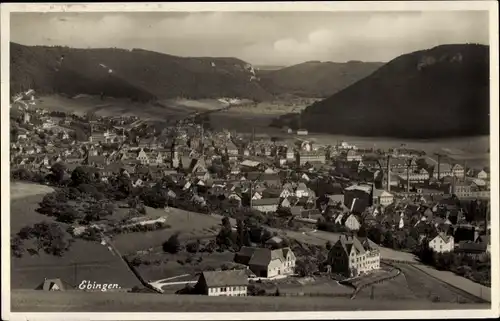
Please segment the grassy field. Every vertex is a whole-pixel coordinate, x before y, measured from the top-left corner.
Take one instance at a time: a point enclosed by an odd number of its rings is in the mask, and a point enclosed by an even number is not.
[[[192,254],[185,252],[175,254],[163,253],[159,252],[159,253],[150,254],[141,256],[141,260],[146,260],[151,262],[160,261],[160,264],[142,264],[137,269],[143,278],[147,280],[156,280],[187,274],[194,274],[210,268],[220,268],[222,264],[233,264],[234,253],[228,252],[200,253]],[[202,260],[198,261],[201,256]],[[186,262],[190,260],[192,262]]]
[[[73,285],[79,284],[83,280],[89,280],[104,283],[116,283],[127,289],[140,284],[136,278],[121,259],[99,243],[76,240],[72,245],[71,249],[61,257],[54,256],[43,253],[32,256],[26,253],[21,258],[11,257],[11,287],[18,289],[34,289],[46,278],[59,278]],[[44,194],[32,195],[34,191],[43,191],[48,192],[52,189],[42,189],[46,186],[39,186],[31,184],[25,186],[14,182],[11,189],[16,193],[10,193],[14,196],[11,202],[11,234],[15,234],[24,226],[44,221],[51,222],[51,218],[35,212],[39,204]],[[61,224],[63,229],[67,225]],[[31,195],[23,197],[21,195]]]
[[[12,182],[10,186],[10,195],[11,199],[17,199],[30,196],[40,195],[44,195],[48,193],[53,191],[53,188],[49,187],[49,186],[31,183],[17,182]]]
[[[478,296],[487,300],[491,302],[491,288],[482,285],[474,282],[463,277],[457,275],[452,272],[446,271],[440,271],[428,266],[422,265],[414,266],[414,267],[432,276],[451,284],[472,294]]]
[[[161,246],[172,234],[179,233],[179,239],[183,241],[200,238],[205,238],[215,236],[220,229],[221,220],[209,215],[185,211],[175,208],[170,208],[168,213],[161,209],[146,208],[149,216],[162,216],[167,215],[166,223],[172,228],[143,233],[142,232],[121,234],[114,236],[113,241],[115,245],[124,255]]]
[[[127,293],[89,293],[76,291],[72,292],[48,292],[43,295],[36,291],[12,291],[11,296],[12,312],[165,312],[252,312],[275,311],[340,311],[403,310],[431,310],[454,309],[490,309],[489,305],[473,304],[468,305],[462,304],[431,303],[426,301],[411,300],[395,303],[390,300],[351,300],[347,298],[295,297],[215,297],[190,295],[170,295]]]
[[[423,299],[424,298],[434,301],[445,302],[459,302],[474,303],[476,300],[467,295],[453,289],[453,288],[442,282],[437,281],[430,277],[414,266],[403,264],[397,264],[397,266],[402,272],[409,288],[416,296]]]

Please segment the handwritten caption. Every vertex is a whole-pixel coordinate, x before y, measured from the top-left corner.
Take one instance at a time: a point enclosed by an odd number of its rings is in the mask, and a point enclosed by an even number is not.
[[[79,285],[78,288],[81,290],[102,291],[103,292],[110,290],[122,289],[121,288],[118,284],[116,284],[98,283],[94,281],[83,280]]]

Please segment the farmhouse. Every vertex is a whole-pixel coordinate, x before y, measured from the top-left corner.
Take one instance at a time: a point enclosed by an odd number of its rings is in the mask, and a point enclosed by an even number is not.
[[[236,253],[234,260],[235,262],[249,266],[250,270],[258,277],[268,277],[266,278],[274,277],[278,275],[289,275],[294,273],[296,258],[294,254],[290,248],[285,248],[273,250],[266,248],[242,247],[238,253]]]
[[[195,286],[196,292],[202,294],[210,296],[247,296],[248,276],[244,270],[229,270],[227,271],[206,271],[200,274],[198,281]]]

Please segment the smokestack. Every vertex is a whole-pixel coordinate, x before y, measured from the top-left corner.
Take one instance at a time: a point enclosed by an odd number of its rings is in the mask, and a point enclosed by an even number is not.
[[[390,155],[388,155],[387,158],[387,191],[390,192],[391,185],[390,168]]]
[[[410,164],[409,165],[407,168],[407,193],[411,192],[410,191],[410,183],[409,178]]]
[[[438,162],[437,166],[438,164],[438,169],[437,174],[438,172],[437,178],[439,182],[440,178],[440,167],[441,159],[441,155],[438,155]]]

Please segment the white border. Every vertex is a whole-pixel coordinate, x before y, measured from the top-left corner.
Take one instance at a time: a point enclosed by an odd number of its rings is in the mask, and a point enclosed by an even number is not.
[[[352,318],[356,319],[437,318],[470,318],[499,317],[499,290],[500,272],[499,268],[500,238],[499,230],[500,222],[498,214],[499,204],[498,196],[499,192],[498,112],[499,101],[498,88],[499,67],[498,62],[498,3],[494,1],[426,1],[314,2],[221,3],[111,3],[35,4],[31,3],[13,4],[1,4],[1,103],[1,117],[2,121],[1,132],[1,174],[2,208],[2,320],[73,320],[77,319],[110,320],[122,319],[126,320],[197,319],[267,319],[271,318],[284,319],[311,319]],[[10,214],[10,210],[9,147],[9,66],[10,12],[97,12],[200,11],[450,11],[452,10],[484,10],[490,12],[490,53],[491,103],[490,120],[491,208],[492,242],[491,246],[492,260],[492,310],[401,311],[314,312],[273,312],[251,313],[146,313],[72,313],[10,313]]]

